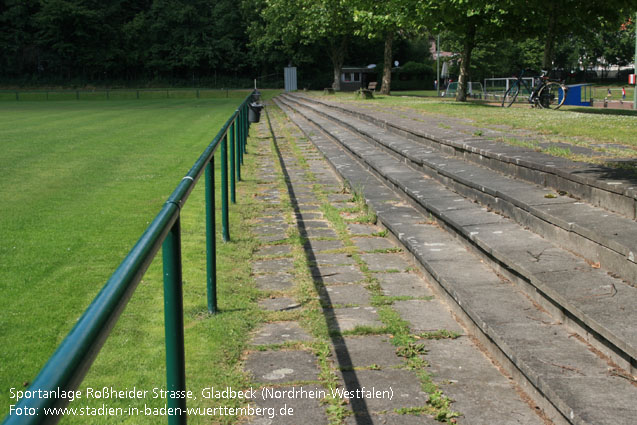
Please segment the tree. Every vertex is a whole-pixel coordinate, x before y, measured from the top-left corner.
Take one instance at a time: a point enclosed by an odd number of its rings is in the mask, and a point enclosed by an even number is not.
[[[473,49],[481,42],[490,41],[502,36],[502,29],[517,0],[511,0],[507,2],[492,2],[488,0],[451,0],[443,2],[429,0],[425,2],[420,2],[421,6],[417,10],[421,20],[434,23],[432,28],[438,32],[445,30],[452,32],[459,37],[460,45],[460,71],[456,101],[466,101]]]
[[[354,29],[353,10],[350,2],[337,0],[271,0],[266,3],[260,14],[263,21],[263,25],[256,24],[251,27],[251,37],[253,45],[257,45],[269,50],[274,49],[280,49],[293,57],[298,54],[298,45],[316,45],[326,52],[333,66],[333,80],[332,87],[336,90],[340,90],[340,76],[349,41],[353,34]]]
[[[423,22],[414,13],[414,9],[419,2],[412,0],[388,0],[384,1],[366,0],[357,0],[354,15],[355,21],[361,25],[356,33],[371,39],[380,38],[384,40],[383,72],[381,94],[389,94],[391,89],[391,69],[393,61],[392,48],[395,37],[405,36],[416,34],[424,27]]]

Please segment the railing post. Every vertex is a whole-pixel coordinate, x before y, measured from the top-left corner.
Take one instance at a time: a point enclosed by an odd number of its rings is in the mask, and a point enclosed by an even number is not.
[[[247,101],[244,107],[245,123],[245,135],[244,139],[243,150],[244,154],[247,154],[247,142],[249,133],[249,129],[250,125],[249,118],[248,104]]]
[[[214,155],[207,165],[205,171],[205,189],[206,211],[206,243],[207,265],[207,304],[209,313],[212,314],[216,313],[217,309],[216,276],[216,242],[215,191],[214,162]]]
[[[240,116],[238,108],[237,110],[237,116],[233,124],[235,135],[235,147],[236,157],[235,155],[236,165],[237,181],[241,181],[241,163],[240,140],[241,136],[240,123]]]
[[[234,123],[229,126],[229,136],[230,138],[229,143],[230,155],[229,159],[230,171],[230,193],[231,203],[236,204],[236,190],[235,167],[235,144]]]
[[[167,390],[173,392],[186,391],[185,376],[184,329],[183,312],[181,254],[180,227],[180,220],[178,217],[163,243],[164,298],[166,361]],[[179,398],[169,397],[167,401],[168,408],[177,409],[182,414],[168,415],[168,425],[185,425],[187,418],[185,409],[186,405],[185,398]]]
[[[241,137],[239,142],[240,160],[242,166],[244,163],[244,158],[243,158],[245,150],[244,145],[245,147],[246,132],[245,128],[245,123],[247,120],[247,118],[245,114],[245,109],[242,105],[242,107],[240,107],[240,114],[241,118],[240,123],[241,133]]]
[[[227,133],[223,138],[221,145],[221,188],[222,210],[222,231],[223,241],[226,242],[230,241],[228,206],[228,166],[227,143]]]

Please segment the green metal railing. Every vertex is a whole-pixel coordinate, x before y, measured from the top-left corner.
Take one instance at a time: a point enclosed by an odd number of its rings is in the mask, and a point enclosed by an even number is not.
[[[167,200],[160,211],[122,262],[42,369],[27,391],[53,394],[75,390],[79,386],[147,269],[161,247],[163,254],[167,391],[175,396],[185,389],[184,334],[181,259],[180,211],[201,176],[205,174],[207,277],[207,305],[210,313],[217,312],[216,281],[215,201],[214,160],[215,153],[219,148],[221,168],[222,236],[224,241],[230,241],[228,212],[230,191],[230,202],[236,202],[236,180],[240,180],[240,171],[246,146],[249,127],[248,118],[248,105],[253,95],[248,95],[224,125]],[[58,423],[60,417],[44,415],[44,408],[64,408],[69,403],[67,398],[45,398],[33,396],[22,398],[15,406],[14,411],[27,414],[8,414],[2,425]],[[167,407],[176,413],[168,416],[168,424],[186,424],[185,398],[168,397]],[[228,163],[228,147],[230,151],[230,163]]]

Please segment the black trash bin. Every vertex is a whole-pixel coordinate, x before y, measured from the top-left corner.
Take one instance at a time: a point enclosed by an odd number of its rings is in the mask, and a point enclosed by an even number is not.
[[[262,110],[264,106],[255,102],[253,102],[249,104],[249,110],[248,119],[250,123],[258,123],[260,119],[261,110]]]
[[[261,100],[261,92],[256,89],[255,89],[252,94],[252,102],[257,103]]]

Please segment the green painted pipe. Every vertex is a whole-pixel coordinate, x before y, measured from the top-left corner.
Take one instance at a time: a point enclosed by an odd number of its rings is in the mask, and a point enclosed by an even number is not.
[[[228,166],[227,143],[227,136],[224,136],[221,146],[221,190],[222,212],[222,231],[223,241],[226,242],[230,241],[229,218],[228,191]]]
[[[186,411],[186,399],[178,396],[186,392],[185,373],[184,325],[183,314],[183,302],[180,221],[178,217],[163,243],[164,300],[165,332],[166,360],[167,392],[167,406],[173,414],[168,415],[168,425],[185,425],[187,420]]]
[[[214,155],[206,167],[205,176],[206,224],[206,247],[207,269],[207,306],[210,314],[216,313],[217,309],[216,278],[216,241],[215,192]]]

